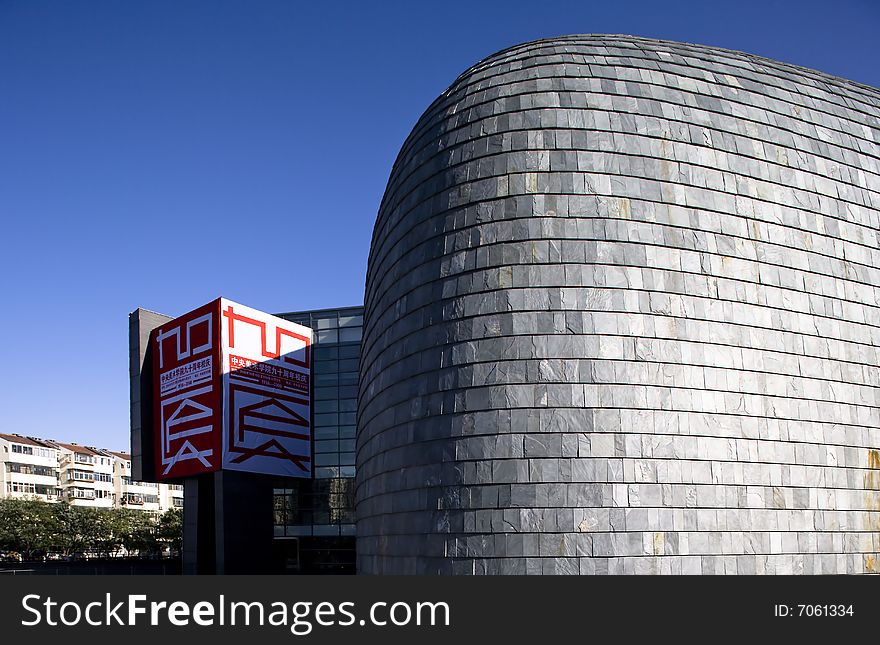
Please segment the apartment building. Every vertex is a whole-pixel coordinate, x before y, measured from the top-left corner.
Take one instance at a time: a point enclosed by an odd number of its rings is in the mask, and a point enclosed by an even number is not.
[[[101,508],[110,508],[116,505],[113,483],[113,458],[97,450],[75,444],[57,443],[59,450],[59,486],[64,500],[75,506],[85,506]]]
[[[173,508],[183,508],[183,487],[179,485],[136,481],[132,480],[131,463],[131,454],[111,451],[107,453],[115,458],[114,471],[114,481],[116,488],[116,494],[120,506],[148,511],[158,512]]]
[[[99,508],[123,507],[153,513],[160,513],[172,508],[183,508],[183,486],[133,481],[131,477],[131,457],[128,453],[110,451],[87,446],[13,434],[0,434],[0,497],[34,498],[49,502],[64,500],[72,505]]]
[[[35,498],[50,502],[57,501],[60,494],[58,464],[58,449],[49,442],[10,434],[0,434],[0,497]]]

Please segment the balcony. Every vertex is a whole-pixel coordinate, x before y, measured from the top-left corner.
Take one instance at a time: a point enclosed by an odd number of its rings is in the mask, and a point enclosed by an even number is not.
[[[6,468],[8,473],[14,473],[22,475],[28,475],[53,478],[57,476],[57,470],[51,467],[43,465],[18,462],[7,462]]]

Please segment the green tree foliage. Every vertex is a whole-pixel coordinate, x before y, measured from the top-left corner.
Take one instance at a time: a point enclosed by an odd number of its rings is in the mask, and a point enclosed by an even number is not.
[[[122,545],[129,551],[136,551],[148,553],[158,551],[158,543],[156,537],[156,521],[151,517],[141,512],[123,509],[119,510],[126,510],[128,517],[125,523],[126,530],[124,535],[121,536]]]
[[[158,535],[160,540],[169,546],[172,552],[179,554],[182,549],[183,521],[183,513],[181,509],[169,509],[159,518],[158,529]]]
[[[52,504],[36,500],[16,499],[2,499],[0,503],[0,551],[20,553],[25,559],[38,558],[49,552],[70,556],[86,553],[107,557],[117,556],[123,553],[160,554],[168,548],[172,554],[180,553],[182,538],[182,512],[176,509],[170,510],[158,517],[142,512],[125,508],[103,509],[72,506],[66,503]]]
[[[44,550],[51,539],[52,523],[49,505],[34,501],[18,499],[0,500],[0,548],[21,553],[24,557],[29,557],[39,551]]]
[[[64,555],[71,555],[85,552],[89,547],[91,538],[95,533],[90,525],[95,517],[94,509],[75,507],[65,503],[59,503],[51,506],[51,528],[49,532],[51,536],[51,542],[46,545],[49,550],[56,551]],[[36,501],[31,504],[41,504],[42,502]]]

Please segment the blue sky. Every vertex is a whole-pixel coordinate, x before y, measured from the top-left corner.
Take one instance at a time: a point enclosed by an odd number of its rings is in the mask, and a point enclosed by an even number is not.
[[[371,228],[393,160],[419,115],[465,68],[497,50],[526,40],[572,33],[621,33],[708,44],[746,51],[880,86],[880,2],[864,1],[610,2],[419,2],[127,1],[52,2],[0,0],[0,193],[3,367],[0,371],[1,430],[126,449],[128,445],[127,314],[138,306],[177,315],[221,295],[264,310],[279,311],[360,304]]]

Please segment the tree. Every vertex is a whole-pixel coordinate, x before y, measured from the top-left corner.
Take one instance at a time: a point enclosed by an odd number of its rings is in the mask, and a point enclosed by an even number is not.
[[[94,516],[95,523],[94,530],[90,535],[90,547],[94,549],[98,554],[105,557],[109,557],[116,554],[121,544],[117,509],[101,509],[96,512]]]
[[[176,553],[179,554],[182,549],[183,521],[183,514],[181,509],[172,508],[168,510],[160,516],[158,524],[158,536],[169,548],[172,555]]]
[[[28,559],[47,551],[53,551],[69,556],[90,552],[106,557],[117,556],[123,547],[129,553],[161,553],[166,546],[179,554],[182,544],[182,511],[171,509],[158,518],[148,513],[124,508],[102,509],[73,506],[66,502],[51,504],[37,500],[3,499],[0,503],[0,550],[19,552]]]
[[[47,505],[37,500],[19,499],[5,499],[0,501],[0,549],[20,552],[25,559],[30,559],[49,547],[51,540],[50,524]]]
[[[79,507],[75,507],[66,502],[60,502],[53,505],[51,513],[52,524],[53,542],[55,549],[67,556],[85,552],[89,546],[89,536],[92,530],[88,523],[89,519],[83,511],[93,509],[86,509]]]
[[[156,523],[152,516],[143,512],[124,509],[120,510],[126,510],[127,517],[126,524],[127,528],[125,533],[122,537],[122,544],[128,552],[136,551],[142,553],[155,551],[157,548],[156,533]]]

